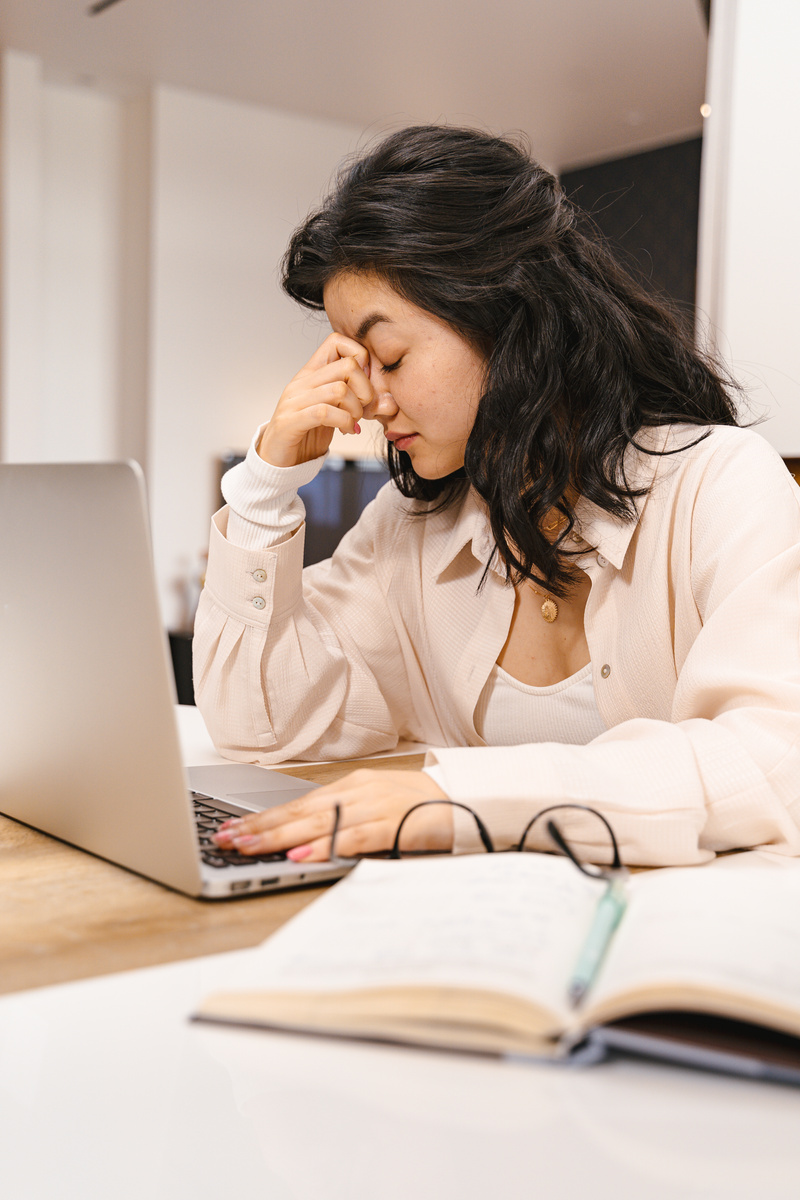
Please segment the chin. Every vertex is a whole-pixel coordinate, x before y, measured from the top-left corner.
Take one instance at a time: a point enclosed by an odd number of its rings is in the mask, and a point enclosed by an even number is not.
[[[396,451],[399,460],[405,470],[410,466],[414,473],[419,479],[432,482],[449,478],[463,472],[463,458],[447,458],[421,453],[411,453],[407,451]]]
[[[446,478],[463,469],[463,459],[459,461],[440,462],[420,461],[409,455],[414,472],[421,478],[432,481]]]

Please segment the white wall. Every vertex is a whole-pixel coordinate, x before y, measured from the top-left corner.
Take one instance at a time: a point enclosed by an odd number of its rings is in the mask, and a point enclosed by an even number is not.
[[[697,303],[710,323],[712,339],[750,393],[753,415],[769,417],[758,429],[786,457],[800,457],[800,344],[797,281],[800,276],[800,226],[796,217],[800,193],[800,157],[797,131],[800,127],[800,4],[795,0],[722,0],[713,4],[708,90],[711,112],[705,131]]]
[[[3,55],[0,100],[0,268],[2,295],[0,316],[0,449],[7,460],[24,459],[35,454],[40,416],[41,373],[40,335],[42,296],[42,189],[43,163],[41,63],[31,56],[7,53]]]
[[[154,95],[151,329],[148,473],[156,559],[168,624],[177,626],[183,617],[183,581],[197,572],[200,555],[207,546],[209,521],[216,492],[216,461],[227,449],[245,449],[257,425],[269,417],[281,391],[321,339],[325,326],[299,309],[279,291],[277,268],[292,229],[320,199],[341,157],[355,149],[360,131],[169,88],[159,88]]]
[[[28,55],[6,54],[3,61],[2,138],[3,179],[2,448],[6,461],[102,459],[118,455],[116,393],[118,352],[116,323],[118,308],[120,241],[119,219],[120,145],[120,109],[116,101],[86,89],[45,86],[38,61]]]
[[[42,440],[42,456],[58,460],[103,459],[118,455],[117,363],[119,354],[117,312],[120,283],[120,106],[112,99],[84,89],[48,86],[43,93],[43,147],[44,151],[42,227],[43,260],[41,325],[42,353],[41,405],[44,421],[36,436]]]

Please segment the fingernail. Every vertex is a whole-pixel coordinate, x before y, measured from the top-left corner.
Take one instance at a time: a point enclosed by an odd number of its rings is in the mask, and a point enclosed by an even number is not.
[[[234,831],[232,830],[218,829],[212,836],[212,840],[218,843],[228,843],[232,841],[234,837]]]
[[[230,818],[221,823],[217,830],[218,833],[232,828],[241,824],[243,818]]]
[[[256,843],[261,839],[256,835],[243,835],[238,837],[233,838],[233,843],[237,848],[245,846],[250,846]]]
[[[300,861],[308,857],[312,851],[312,847],[309,843],[292,849],[287,852],[287,858],[293,861]]]
[[[354,426],[354,433],[356,434],[360,434],[361,430],[360,425],[356,422]]]

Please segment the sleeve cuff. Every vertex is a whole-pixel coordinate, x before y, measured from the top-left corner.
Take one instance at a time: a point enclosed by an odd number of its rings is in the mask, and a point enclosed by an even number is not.
[[[317,475],[325,460],[325,456],[291,467],[276,467],[260,458],[256,448],[265,427],[262,425],[256,432],[243,462],[225,473],[222,480],[222,492],[229,508],[229,517],[225,535],[228,541],[242,548],[255,549],[271,547],[282,542],[304,522],[305,507],[297,494],[299,488],[310,482]]]
[[[444,791],[446,791],[443,772],[441,768],[438,764],[432,763],[428,765],[426,760],[426,764],[423,768],[424,773],[428,775],[433,781],[439,787]]]
[[[509,848],[520,835],[528,816],[560,794],[561,786],[554,767],[545,753],[536,753],[538,747],[513,746],[509,747],[473,747],[441,748],[428,751],[424,768],[438,771],[436,780],[449,797],[473,808],[485,823],[497,850]],[[462,809],[454,808],[454,853],[482,852],[483,848],[474,818]]]
[[[227,539],[228,509],[223,507],[212,519],[209,558],[205,587],[224,611],[250,625],[265,626],[273,619],[296,607],[301,602],[304,540],[304,526],[300,527],[294,535],[288,534],[281,543],[267,548],[248,548],[235,545]]]

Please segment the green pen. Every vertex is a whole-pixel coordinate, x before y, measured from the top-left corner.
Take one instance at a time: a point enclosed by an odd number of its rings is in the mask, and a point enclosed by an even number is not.
[[[568,997],[573,1007],[578,1006],[593,983],[616,929],[627,906],[625,887],[626,870],[610,876],[606,889],[598,902],[590,928],[582,948],[568,988]]]

